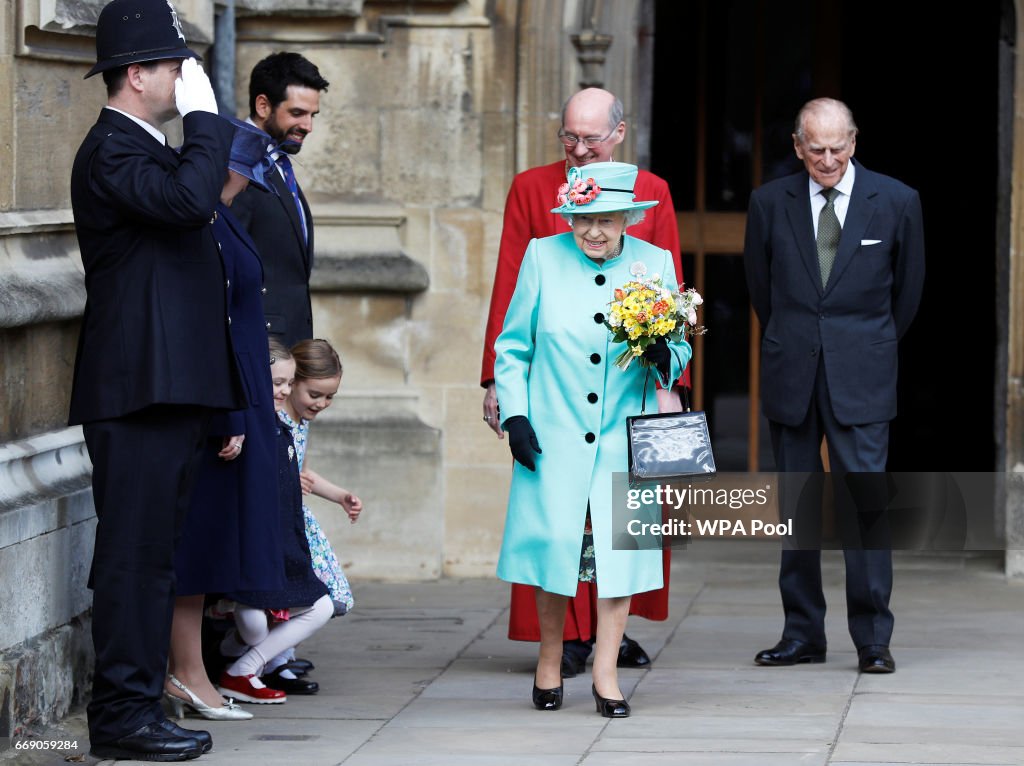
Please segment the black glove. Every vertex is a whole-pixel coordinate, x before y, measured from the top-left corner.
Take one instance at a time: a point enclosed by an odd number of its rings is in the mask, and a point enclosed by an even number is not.
[[[509,418],[502,424],[509,435],[509,445],[514,459],[530,471],[535,471],[534,453],[542,453],[537,440],[536,435],[527,417],[523,416],[514,416]]]
[[[663,380],[667,382],[671,367],[671,353],[665,337],[659,337],[655,342],[647,346],[642,354],[642,358],[653,364],[657,369]]]

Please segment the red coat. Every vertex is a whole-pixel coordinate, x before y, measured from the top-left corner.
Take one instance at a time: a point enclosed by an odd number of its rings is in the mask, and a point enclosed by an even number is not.
[[[562,161],[526,170],[515,177],[508,193],[504,214],[503,228],[486,330],[480,384],[485,386],[493,381],[495,360],[494,343],[501,331],[525,252],[531,239],[560,234],[570,230],[562,216],[548,212],[557,205],[556,193],[566,176],[566,162]],[[674,258],[678,284],[683,284],[676,216],[667,183],[656,175],[640,169],[633,192],[637,200],[659,200],[659,205],[645,211],[645,219],[627,229],[629,234],[671,251]],[[509,630],[509,639],[538,641],[540,637],[533,587],[513,584]],[[576,596],[569,603],[564,638],[588,640],[596,635],[595,586],[581,582]],[[633,596],[630,613],[654,620],[667,620],[670,549],[664,551],[664,588]]]

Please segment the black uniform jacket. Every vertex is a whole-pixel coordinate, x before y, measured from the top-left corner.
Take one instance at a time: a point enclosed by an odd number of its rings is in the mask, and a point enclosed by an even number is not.
[[[87,299],[76,360],[69,421],[73,424],[116,418],[154,404],[183,404],[232,409],[245,406],[228,334],[224,272],[210,224],[225,181],[234,126],[216,115],[194,111],[184,118],[184,143],[179,152],[163,145],[130,118],[105,108],[79,148],[72,170],[71,193],[75,224],[85,273]]]

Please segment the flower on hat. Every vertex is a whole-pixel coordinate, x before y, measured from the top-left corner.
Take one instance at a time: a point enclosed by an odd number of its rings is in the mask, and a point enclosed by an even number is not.
[[[592,176],[584,180],[579,178],[572,183],[567,182],[560,185],[557,195],[558,205],[571,208],[577,205],[584,205],[590,203],[600,194],[601,189]]]
[[[569,209],[573,209],[578,205],[586,205],[593,201],[601,192],[601,188],[593,177],[583,178],[579,167],[571,167],[567,175],[567,181],[559,186],[557,194],[557,199],[559,206]]]

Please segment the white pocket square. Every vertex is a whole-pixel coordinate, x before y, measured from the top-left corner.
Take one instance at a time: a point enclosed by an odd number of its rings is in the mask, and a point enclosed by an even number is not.
[[[866,246],[873,245],[881,243],[881,240],[873,239],[863,239],[860,243],[861,246]]]

